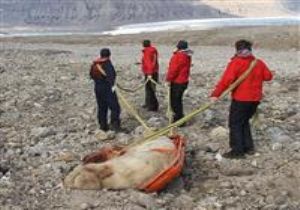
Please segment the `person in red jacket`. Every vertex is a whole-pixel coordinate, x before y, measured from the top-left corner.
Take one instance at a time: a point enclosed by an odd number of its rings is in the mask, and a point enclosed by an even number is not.
[[[255,58],[252,52],[252,43],[246,40],[240,40],[235,43],[236,53],[229,63],[220,81],[219,81],[211,95],[213,101],[216,101],[221,94],[238,78],[248,69],[251,63],[256,59],[257,62],[253,69],[244,81],[242,81],[240,85],[231,92],[232,100],[230,108],[229,120],[230,138],[230,143],[231,151],[224,154],[224,157],[230,158],[243,157],[245,153],[248,154],[254,154],[254,146],[249,121],[256,111],[262,97],[263,82],[272,80],[273,75],[267,66],[262,60]]]
[[[170,92],[171,103],[171,107],[174,114],[173,117],[173,122],[174,122],[184,117],[182,99],[184,92],[187,88],[188,85],[190,72],[192,51],[188,49],[188,43],[184,40],[180,40],[177,45],[177,50],[174,52],[169,64],[168,71],[166,76],[166,80],[169,84],[171,93]]]
[[[158,72],[159,68],[158,59],[158,52],[156,48],[152,46],[150,40],[144,40],[143,43],[143,48],[144,46],[142,57],[142,70],[145,77],[145,81],[148,78],[152,78],[153,80],[157,82],[158,80]],[[142,106],[150,111],[158,111],[158,107],[159,107],[158,101],[156,97],[156,85],[152,82],[150,81],[146,83],[145,90],[145,104]]]

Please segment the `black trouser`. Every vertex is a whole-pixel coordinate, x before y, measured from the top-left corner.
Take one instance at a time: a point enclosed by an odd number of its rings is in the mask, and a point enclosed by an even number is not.
[[[170,85],[171,90],[170,94],[171,100],[171,107],[174,114],[173,117],[173,122],[174,122],[184,117],[182,100],[184,91],[187,89],[187,83],[185,84],[179,84],[171,83],[171,87]]]
[[[149,80],[145,86],[145,105],[148,110],[153,111],[157,111],[158,109],[158,101],[156,97],[156,85],[152,82],[150,81]],[[157,82],[158,82],[158,73],[155,73],[152,75],[152,79]],[[145,81],[147,78],[147,76],[145,76]]]
[[[251,118],[255,113],[259,102],[248,102],[238,101],[232,100],[230,110],[229,120],[230,136],[230,146],[233,152],[238,153],[243,153],[254,149],[253,139],[252,138],[250,125],[249,121]]]
[[[117,96],[115,92],[112,92],[110,85],[106,84],[96,83],[95,86],[95,92],[98,108],[98,121],[100,125],[100,129],[107,131],[109,128],[107,120],[108,110],[109,108],[111,112],[111,122],[112,129],[118,129],[120,126],[120,113],[121,111]]]

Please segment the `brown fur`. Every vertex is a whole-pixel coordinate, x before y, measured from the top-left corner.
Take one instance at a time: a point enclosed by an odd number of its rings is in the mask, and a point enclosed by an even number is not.
[[[97,163],[104,162],[122,154],[126,152],[121,149],[123,149],[122,147],[118,147],[114,146],[115,147],[109,146],[105,146],[107,147],[102,148],[97,151],[87,155],[83,158],[83,162],[84,164],[93,163]]]
[[[162,137],[157,140],[140,145],[130,149],[123,155],[101,163],[89,163],[77,166],[64,180],[64,186],[69,188],[84,189],[100,189],[104,188],[115,189],[133,188],[137,187],[151,178],[170,165],[173,158],[174,153],[169,152],[176,149],[174,145],[168,137]],[[156,150],[154,149],[164,148],[167,152]]]

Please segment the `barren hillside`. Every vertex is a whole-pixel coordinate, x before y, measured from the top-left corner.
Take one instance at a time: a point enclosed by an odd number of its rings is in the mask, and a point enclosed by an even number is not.
[[[194,0],[153,0],[149,1],[137,0],[83,0],[79,1],[63,0],[0,0],[0,26],[52,26],[50,27],[63,26],[87,28],[97,30],[106,29],[112,26],[130,23],[148,22],[153,21],[200,18],[225,17],[229,16],[222,13],[218,10],[204,4],[195,4]]]
[[[239,0],[241,1],[235,0],[200,0],[200,4],[206,4],[220,10],[220,11],[231,14],[243,17],[265,17],[284,16],[297,15],[300,11],[300,0]]]

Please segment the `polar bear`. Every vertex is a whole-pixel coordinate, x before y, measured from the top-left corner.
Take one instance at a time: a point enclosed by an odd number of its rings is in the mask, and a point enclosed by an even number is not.
[[[172,140],[167,137],[160,137],[158,139],[135,146],[127,150],[121,155],[113,158],[109,157],[101,157],[103,162],[90,162],[77,166],[64,180],[64,185],[66,188],[81,189],[88,189],[92,190],[105,188],[108,189],[117,189],[136,188],[149,180],[163,170],[169,167],[174,159],[174,156],[176,152],[176,148]],[[113,156],[115,154],[109,153]]]

